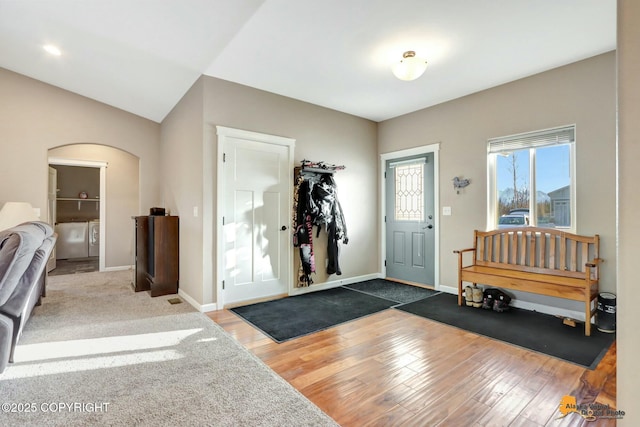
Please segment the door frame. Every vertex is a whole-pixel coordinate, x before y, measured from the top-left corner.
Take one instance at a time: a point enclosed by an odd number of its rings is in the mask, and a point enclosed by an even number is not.
[[[440,142],[423,146],[380,154],[379,183],[380,198],[379,235],[381,240],[379,258],[379,270],[383,277],[386,277],[386,268],[385,264],[386,254],[386,224],[385,220],[386,210],[386,195],[385,174],[387,161],[394,160],[416,155],[429,154],[433,154],[434,168],[433,187],[434,209],[434,225],[435,229],[434,238],[434,284],[435,290],[440,290],[440,230],[439,175],[439,156]]]
[[[57,220],[57,169],[51,167],[51,163],[48,166],[48,180],[47,203],[47,221],[55,231],[55,227]],[[56,268],[56,246],[54,245],[49,257],[46,268],[47,273]],[[55,177],[52,181],[52,174]]]
[[[99,248],[99,271],[101,272],[105,271],[106,267],[105,252],[106,254],[106,243],[105,239],[106,231],[106,206],[107,202],[106,185],[106,170],[108,166],[108,162],[60,158],[56,157],[48,157],[48,165],[57,165],[81,167],[85,167],[100,168],[100,194],[99,207],[100,225]]]
[[[224,245],[223,238],[224,234],[223,225],[224,199],[224,173],[223,169],[224,157],[223,146],[226,138],[237,138],[265,144],[273,144],[288,147],[288,168],[290,175],[286,177],[287,195],[287,214],[291,223],[290,219],[293,203],[293,175],[295,139],[232,128],[221,126],[216,126],[217,143],[216,204],[215,224],[216,236],[216,303],[217,309],[223,309],[225,304],[223,287],[224,271]],[[288,267],[286,273],[288,277],[288,284],[287,294],[290,295],[293,289],[293,251],[291,245],[287,245],[287,254],[282,254],[288,261]]]

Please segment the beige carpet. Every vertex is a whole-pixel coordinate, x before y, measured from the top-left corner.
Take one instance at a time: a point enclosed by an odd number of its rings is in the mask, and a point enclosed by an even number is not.
[[[0,376],[0,425],[27,426],[337,426],[331,419],[208,318],[186,303],[169,304],[170,296],[151,298],[146,292],[134,293],[130,287],[131,272],[88,273],[51,277],[43,305],[36,308],[22,336],[13,364]]]

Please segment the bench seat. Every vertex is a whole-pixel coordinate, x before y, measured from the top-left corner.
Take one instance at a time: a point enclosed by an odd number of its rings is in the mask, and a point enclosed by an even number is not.
[[[494,286],[544,295],[579,301],[584,301],[585,297],[585,288],[584,279],[579,279],[549,274],[523,272],[515,270],[492,267],[478,266],[470,266],[462,269],[462,277],[463,281],[474,283],[490,283]],[[595,298],[598,292],[597,283],[591,287],[591,296]]]

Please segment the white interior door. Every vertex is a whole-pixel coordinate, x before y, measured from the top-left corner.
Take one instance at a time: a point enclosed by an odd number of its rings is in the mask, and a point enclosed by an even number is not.
[[[290,146],[262,142],[243,137],[225,136],[219,140],[223,149],[223,245],[223,300],[225,304],[254,300],[288,293],[292,268],[290,258],[291,244],[289,227],[290,221],[291,178],[290,163]]]

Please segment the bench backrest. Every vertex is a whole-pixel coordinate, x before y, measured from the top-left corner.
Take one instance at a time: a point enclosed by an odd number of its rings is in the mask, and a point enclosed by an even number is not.
[[[488,266],[582,278],[586,269],[586,263],[599,257],[599,236],[582,236],[555,229],[528,227],[486,231],[476,230],[474,234],[475,264]],[[598,280],[598,267],[592,269],[592,279]]]

